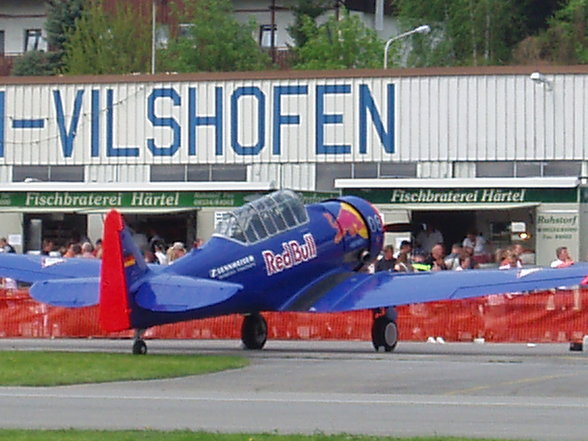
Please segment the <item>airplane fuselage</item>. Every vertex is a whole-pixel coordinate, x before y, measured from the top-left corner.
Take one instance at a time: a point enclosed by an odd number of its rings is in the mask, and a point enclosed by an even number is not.
[[[303,297],[313,296],[306,288],[322,278],[338,277],[346,272],[353,272],[363,266],[368,255],[376,257],[382,242],[382,222],[376,209],[367,204],[356,208],[348,202],[335,200],[307,206],[308,221],[287,231],[272,235],[255,243],[245,243],[215,234],[202,247],[193,250],[161,271],[178,275],[218,280],[240,284],[246,288],[228,300],[208,307],[178,313],[148,311],[131,301],[131,320],[135,328],[145,328],[158,324],[208,317],[224,314],[290,310],[298,304],[298,308],[305,303]],[[352,198],[351,202],[363,201],[358,198]]]

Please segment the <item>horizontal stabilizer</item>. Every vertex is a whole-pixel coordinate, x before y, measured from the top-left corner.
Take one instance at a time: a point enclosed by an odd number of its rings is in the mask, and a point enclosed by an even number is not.
[[[181,312],[205,307],[220,303],[228,299],[244,288],[239,284],[201,278],[196,278],[171,274],[159,274],[149,278],[139,286],[135,298],[136,303],[143,308],[160,312]]]
[[[37,282],[30,288],[30,295],[37,301],[60,307],[79,307],[92,306],[98,304],[99,294],[99,277],[91,277],[89,278],[67,279],[57,279]]]
[[[0,277],[5,277],[28,283],[32,283],[45,280],[74,278],[85,277],[98,277],[100,269],[100,261],[96,259],[68,258],[42,256],[36,255],[22,255],[10,253],[0,253]]]
[[[562,287],[568,287],[582,284],[588,274],[588,264],[578,263],[567,268],[523,268],[508,270],[480,270],[428,272],[407,274],[382,272],[371,275],[359,274],[345,281],[328,292],[309,309],[318,312],[336,312],[377,308],[435,301],[462,299],[494,294],[503,294],[517,292],[527,292]]]

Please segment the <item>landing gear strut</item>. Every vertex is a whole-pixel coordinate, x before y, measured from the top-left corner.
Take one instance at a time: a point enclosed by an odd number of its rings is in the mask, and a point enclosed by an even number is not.
[[[147,346],[145,342],[142,338],[143,333],[144,335],[145,329],[136,329],[134,335],[134,340],[132,348],[132,353],[136,355],[143,355],[147,354]]]
[[[252,313],[244,317],[244,319],[241,330],[241,337],[245,349],[252,350],[261,350],[267,341],[267,321],[258,313]]]
[[[383,347],[385,352],[392,352],[395,348],[398,342],[398,330],[396,322],[396,313],[393,308],[387,309],[385,314],[381,315],[374,314],[374,321],[372,327],[372,341],[375,351],[379,351],[380,347]]]

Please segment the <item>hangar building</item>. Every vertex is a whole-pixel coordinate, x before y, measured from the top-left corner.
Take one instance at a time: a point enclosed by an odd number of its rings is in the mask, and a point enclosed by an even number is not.
[[[358,194],[373,201],[383,211],[386,222],[432,223],[444,233],[446,244],[461,240],[468,230],[480,231],[499,248],[522,236],[539,264],[549,263],[557,246],[567,245],[575,258],[583,259],[588,251],[588,193],[582,184],[588,173],[588,67],[557,66],[549,67],[504,67],[312,72],[276,72],[135,76],[2,78],[0,86],[0,236],[6,236],[20,251],[38,250],[40,238],[51,238],[63,244],[74,231],[93,240],[100,238],[103,214],[111,207],[118,207],[136,230],[152,229],[169,241],[209,237],[216,221],[225,210],[273,189],[290,188],[303,192],[309,202],[338,192]]]

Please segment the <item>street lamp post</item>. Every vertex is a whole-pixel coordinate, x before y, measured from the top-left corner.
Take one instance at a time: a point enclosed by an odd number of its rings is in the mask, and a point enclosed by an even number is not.
[[[152,33],[151,38],[152,36],[151,45],[151,75],[155,74],[156,66],[156,14],[157,16],[156,0],[152,0],[152,30],[151,28]]]
[[[391,38],[386,42],[384,52],[384,69],[388,68],[387,67],[388,61],[388,51],[391,43],[395,41],[409,36],[416,33],[426,34],[430,32],[430,26],[426,25],[422,25],[409,31],[403,33]]]

